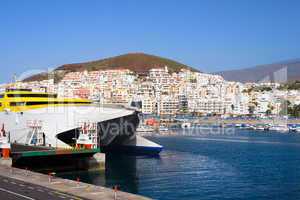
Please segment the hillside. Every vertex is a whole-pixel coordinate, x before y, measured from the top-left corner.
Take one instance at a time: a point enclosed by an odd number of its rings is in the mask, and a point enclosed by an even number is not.
[[[86,62],[80,63],[66,64],[59,67],[54,70],[51,74],[59,81],[66,73],[71,72],[87,70],[90,71],[100,70],[115,69],[130,69],[138,74],[142,75],[148,72],[152,68],[160,68],[168,65],[169,72],[176,72],[180,71],[180,69],[184,68],[189,69],[193,71],[199,71],[195,69],[181,63],[169,59],[147,54],[141,53],[131,53],[113,57],[107,58],[95,61]],[[28,81],[43,80],[47,79],[48,74],[38,74],[25,79],[24,81]]]
[[[300,59],[292,59],[294,60],[290,60],[271,64],[261,65],[260,65],[253,67],[242,69],[217,72],[214,74],[218,74],[222,76],[227,80],[231,81],[248,82],[258,82],[264,80],[268,80],[276,82],[283,82],[287,81],[300,80]]]

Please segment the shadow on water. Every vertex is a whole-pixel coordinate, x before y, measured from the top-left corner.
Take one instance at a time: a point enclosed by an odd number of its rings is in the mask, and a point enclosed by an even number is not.
[[[56,157],[30,157],[20,158],[13,162],[13,167],[15,167],[25,169],[25,168],[33,171],[42,173],[57,172],[75,171],[88,170],[91,168],[95,167],[96,160],[92,157],[91,158],[87,157],[77,158],[79,157],[65,156],[61,156],[57,155]]]
[[[139,185],[139,179],[137,169],[137,161],[136,157],[130,156],[125,156],[113,154],[108,154],[106,160],[106,165],[105,176],[106,184],[104,185],[108,186],[119,185],[121,189],[122,190],[129,191],[135,193],[139,192],[138,191]]]
[[[106,182],[105,186],[110,187],[111,187],[115,185],[119,185],[121,190],[133,193],[139,193],[140,172],[139,170],[140,162],[143,162],[143,158],[152,159],[160,159],[160,157],[158,156],[129,156],[125,155],[107,154],[106,160],[106,164],[105,177]]]
[[[16,164],[15,162],[15,167],[32,170],[38,172],[47,174],[50,172],[55,172],[57,177],[59,177],[74,180],[80,179],[80,181],[96,185],[108,187],[112,188],[113,186],[118,185],[121,190],[132,193],[139,193],[139,186],[141,170],[138,166],[142,166],[145,159],[161,160],[159,156],[137,156],[139,157],[134,156],[111,154],[106,154],[106,158],[105,169],[99,168],[95,165],[91,166],[89,163],[91,162],[91,158],[67,158],[65,157],[61,159],[57,158],[47,158],[25,159],[20,159]]]

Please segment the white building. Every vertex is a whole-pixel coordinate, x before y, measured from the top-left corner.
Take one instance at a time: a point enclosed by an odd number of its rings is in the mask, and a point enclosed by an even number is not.
[[[143,98],[142,99],[142,113],[147,114],[155,114],[156,112],[156,102],[154,98],[152,97],[145,97]]]
[[[161,115],[175,115],[179,110],[179,102],[178,98],[172,96],[162,95],[159,100],[158,105],[158,113]]]

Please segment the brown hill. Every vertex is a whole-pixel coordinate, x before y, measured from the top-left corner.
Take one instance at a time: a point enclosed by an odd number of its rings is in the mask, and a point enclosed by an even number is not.
[[[90,71],[102,70],[113,69],[128,69],[133,71],[140,75],[144,75],[152,68],[159,68],[167,66],[170,72],[179,72],[181,68],[189,69],[193,71],[198,71],[198,70],[178,62],[174,61],[170,59],[164,58],[157,56],[141,53],[130,53],[122,55],[103,59],[100,60],[81,63],[66,64],[59,67],[54,70],[51,75],[54,76],[57,81],[61,79],[66,73],[71,72],[87,70]],[[25,79],[24,81],[28,81],[45,80],[50,75],[43,72],[43,74],[38,74]]]

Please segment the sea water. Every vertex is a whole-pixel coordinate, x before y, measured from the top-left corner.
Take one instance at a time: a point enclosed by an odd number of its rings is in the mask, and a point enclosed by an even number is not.
[[[170,200],[176,199],[185,200],[246,199],[254,200],[263,199],[278,199],[283,200],[300,199],[300,134],[268,132],[258,132],[247,130],[234,129],[234,134],[223,134],[219,135],[213,134],[208,134],[193,136],[166,136],[150,137],[151,140],[165,146],[159,157],[139,157],[112,155],[107,155],[106,171],[82,171],[63,173],[57,174],[62,177],[73,179],[80,177],[80,180],[90,183],[110,187],[115,185],[119,185],[121,190],[150,197],[154,199]]]

